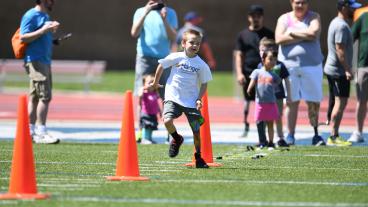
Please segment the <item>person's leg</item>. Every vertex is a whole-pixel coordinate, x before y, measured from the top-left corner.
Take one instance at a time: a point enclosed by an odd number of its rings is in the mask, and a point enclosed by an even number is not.
[[[261,147],[266,145],[267,141],[267,139],[265,129],[265,122],[263,121],[257,121],[257,128],[259,140],[259,146]]]
[[[250,82],[250,79],[248,78],[247,77],[245,83],[243,86],[244,103],[243,120],[244,126],[244,130],[241,136],[241,137],[245,137],[248,135],[249,129],[248,114],[249,116],[249,109],[252,101],[254,101],[255,97],[255,89],[252,90],[251,94],[248,94],[247,91],[248,86]],[[248,77],[248,75],[245,76]]]
[[[356,86],[358,102],[357,101],[356,123],[357,129],[360,134],[364,133],[363,132],[363,126],[367,111],[368,89],[368,68],[360,68],[358,69],[357,78],[357,82]]]
[[[294,136],[295,132],[297,117],[298,117],[298,113],[299,101],[295,101],[297,102],[293,102],[287,103],[286,113],[287,119],[287,123],[289,134],[290,135]]]
[[[315,135],[313,136],[319,136],[318,129],[318,125],[319,113],[320,103],[318,102],[311,102],[307,101],[308,111],[308,118],[309,116],[310,125],[313,127]]]
[[[336,137],[339,136],[339,128],[343,115],[344,110],[346,106],[348,98],[344,97],[335,97],[335,105],[333,108],[333,109],[331,117],[332,124],[331,131],[331,135]]]
[[[361,135],[363,134],[363,130],[364,122],[366,117],[367,109],[367,100],[357,101],[356,114],[356,122],[357,130]]]
[[[331,117],[332,111],[334,107],[335,101],[335,97],[333,87],[334,89],[334,82],[332,78],[328,75],[325,77],[327,77],[329,90],[329,100],[328,104],[327,117],[326,123],[328,126],[331,120]]]
[[[273,143],[274,134],[273,121],[267,121],[266,124],[267,122],[268,136],[269,143]]]
[[[278,120],[276,120],[277,136],[278,134],[279,139],[283,139],[284,138],[283,129],[282,116],[283,118],[283,99],[277,99],[276,103],[277,103],[278,110],[279,114]]]
[[[368,68],[358,68],[356,75],[356,93],[357,99],[356,110],[355,115],[356,129],[351,136],[348,141],[353,142],[364,142],[363,131],[364,122],[366,117],[367,110],[368,90]]]

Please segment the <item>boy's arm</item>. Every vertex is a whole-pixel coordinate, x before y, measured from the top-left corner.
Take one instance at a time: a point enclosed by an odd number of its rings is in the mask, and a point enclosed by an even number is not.
[[[251,79],[250,83],[248,87],[247,92],[249,94],[251,94],[251,90],[252,90],[256,83],[256,80],[255,79]]]
[[[151,87],[155,88],[153,89],[157,89],[164,86],[160,85],[159,86],[159,81],[162,75],[164,69],[162,65],[160,64],[159,64],[156,70],[154,81],[150,86]]]
[[[201,100],[205,93],[207,89],[207,83],[202,83],[199,91],[199,94],[196,101],[196,106],[197,110],[200,110],[202,108],[203,104],[202,105],[202,100]]]

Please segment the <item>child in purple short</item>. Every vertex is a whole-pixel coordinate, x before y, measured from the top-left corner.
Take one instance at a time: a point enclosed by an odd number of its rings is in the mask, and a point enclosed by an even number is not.
[[[263,122],[267,124],[269,141],[267,142],[265,130],[265,127],[258,127],[258,133],[260,142],[259,144],[259,148],[264,148],[267,144],[268,150],[273,150],[275,146],[273,142],[274,133],[273,124],[279,117],[278,107],[276,102],[275,89],[281,81],[280,77],[272,71],[277,61],[277,52],[271,49],[266,49],[262,55],[263,68],[254,70],[250,76],[251,80],[247,92],[250,93],[253,87],[256,87],[256,96],[255,115],[255,119],[257,123]]]

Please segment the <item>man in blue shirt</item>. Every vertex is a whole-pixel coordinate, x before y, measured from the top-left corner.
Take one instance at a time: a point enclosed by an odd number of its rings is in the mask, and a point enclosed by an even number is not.
[[[50,144],[59,143],[59,139],[52,137],[47,133],[46,124],[48,109],[52,96],[51,90],[52,90],[51,66],[52,46],[52,33],[58,29],[59,25],[58,21],[51,21],[48,12],[52,11],[54,0],[36,0],[36,6],[27,11],[22,18],[20,28],[21,40],[27,44],[24,61],[26,70],[30,78],[29,110],[30,126],[32,138],[35,143],[39,143]]]
[[[131,29],[131,35],[136,38],[138,38],[137,43],[137,53],[135,70],[136,72],[134,94],[137,95],[137,91],[142,87],[142,76],[146,74],[154,74],[158,64],[158,60],[164,58],[170,53],[171,43],[175,41],[176,37],[176,30],[178,27],[178,22],[176,12],[171,8],[164,5],[162,0],[149,0],[145,6],[137,9],[134,15],[132,28]],[[166,72],[162,77],[160,82],[164,86],[169,74]],[[164,96],[164,88],[159,92],[162,100]]]

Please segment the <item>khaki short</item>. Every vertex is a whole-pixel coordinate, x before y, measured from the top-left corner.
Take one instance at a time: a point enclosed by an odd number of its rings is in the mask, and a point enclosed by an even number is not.
[[[195,108],[188,108],[180,105],[172,101],[168,100],[164,101],[164,105],[163,114],[164,119],[175,119],[179,117],[184,113],[186,116],[191,128],[193,133],[199,132],[200,128],[200,126],[204,123],[204,119],[199,111]]]
[[[368,99],[368,67],[364,67],[366,68],[359,68],[357,69],[356,78],[356,90],[357,98],[359,101],[366,102]]]
[[[52,78],[50,65],[39,62],[30,62],[25,64],[25,68],[27,73],[30,78],[30,98],[33,99],[39,99],[45,101],[50,101],[52,97]]]

